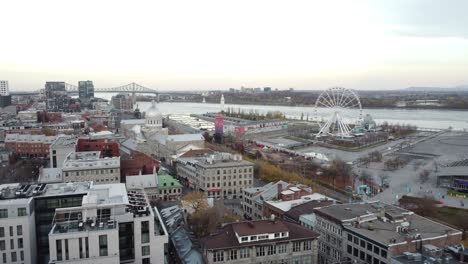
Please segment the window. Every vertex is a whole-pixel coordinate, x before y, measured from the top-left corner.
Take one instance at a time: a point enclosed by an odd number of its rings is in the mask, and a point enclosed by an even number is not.
[[[17,236],[22,236],[23,234],[22,229],[22,225],[17,225]]]
[[[256,255],[257,257],[264,256],[265,256],[265,248],[263,246],[260,246],[256,247]]]
[[[259,237],[258,235],[258,240],[263,240],[268,239],[268,235],[260,235]]]
[[[88,258],[89,256],[89,250],[88,237],[85,237],[85,257]]]
[[[267,255],[272,255],[276,254],[276,247],[274,245],[270,245],[268,246],[267,247]]]
[[[0,237],[4,237],[5,235],[4,227],[0,227]]]
[[[9,228],[9,232],[10,236],[13,236],[13,226],[10,226]]]
[[[250,253],[250,248],[242,248],[239,250],[239,254],[241,259],[244,258],[249,258],[250,256],[249,251]]]
[[[356,237],[354,237],[354,243],[358,245],[359,243],[359,239]]]
[[[142,260],[142,264],[150,264],[151,262],[150,263],[150,258],[145,258],[143,259]]]
[[[142,222],[141,223],[141,235],[142,233],[141,241],[142,239],[141,243],[149,243],[149,221],[144,221]]]
[[[8,210],[6,209],[0,209],[0,218],[8,218]]]
[[[387,251],[383,249],[381,251],[381,255],[383,258],[387,258]]]
[[[229,259],[232,260],[237,260],[237,250],[230,250]]]
[[[11,252],[11,260],[12,262],[16,262],[17,260],[17,253],[15,252]]]
[[[99,238],[99,255],[102,256],[106,256],[108,255],[107,244],[107,235],[100,235]]]
[[[23,248],[23,238],[18,238],[18,248]]]
[[[367,243],[367,249],[368,251],[372,251],[372,244],[371,243]]]
[[[142,256],[145,256],[150,255],[150,246],[148,245],[146,246],[142,246]]]
[[[280,233],[275,233],[274,236],[274,238],[279,238],[280,237]]]
[[[223,262],[224,260],[224,251],[220,250],[221,251],[214,251],[213,254],[213,262]]]
[[[293,242],[293,252],[299,252],[300,250],[300,242]]]
[[[24,251],[20,251],[20,260],[23,261],[24,261]]]
[[[7,257],[6,253],[3,253],[3,263],[7,263]]]
[[[287,243],[281,243],[276,245],[277,247],[278,254],[286,253],[287,251]]]
[[[257,236],[251,236],[250,239],[250,241],[256,241],[257,240]]]
[[[0,251],[4,251],[6,247],[6,245],[5,240],[0,240]]]
[[[27,215],[26,210],[26,208],[18,208],[18,216],[26,216]]]
[[[374,246],[374,253],[379,254],[380,252],[380,248],[376,246]]]
[[[367,247],[366,246],[366,242],[365,241],[361,239],[360,242],[360,246],[363,248]]]
[[[57,260],[60,261],[63,259],[62,256],[62,245],[61,240],[56,240],[56,248],[57,256]]]
[[[83,238],[79,238],[79,257],[80,259],[83,258]]]
[[[308,240],[310,241],[304,241],[303,246],[303,250],[311,250],[312,248],[312,241]]]
[[[348,241],[352,241],[352,235],[350,234],[347,235]]]
[[[347,246],[347,253],[352,254],[352,246],[348,245]]]
[[[360,251],[360,258],[361,260],[365,260],[365,253],[362,251]]]
[[[65,259],[68,260],[69,260],[69,250],[68,243],[68,239],[65,239]]]
[[[10,249],[14,249],[14,239],[10,239]]]
[[[247,242],[248,241],[248,237],[241,237],[241,242]]]

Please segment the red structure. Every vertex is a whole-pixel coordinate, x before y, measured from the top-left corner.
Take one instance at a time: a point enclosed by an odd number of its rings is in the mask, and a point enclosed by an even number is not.
[[[103,157],[116,157],[120,156],[119,151],[119,144],[116,142],[111,140],[105,139],[97,139],[91,140],[93,139],[80,138],[77,143],[76,150],[79,151],[101,151],[102,158]]]
[[[147,155],[137,151],[133,151],[132,155],[125,159],[121,159],[120,169],[121,173],[121,178],[124,182],[127,175],[139,175],[140,171],[144,174],[149,174],[153,173],[153,166],[158,170],[159,166],[159,162]]]
[[[224,120],[224,116],[221,114],[215,114],[215,133],[221,135],[223,134]]]

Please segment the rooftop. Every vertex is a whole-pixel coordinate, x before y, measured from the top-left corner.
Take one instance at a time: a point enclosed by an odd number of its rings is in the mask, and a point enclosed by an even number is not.
[[[126,120],[122,120],[120,121],[121,125],[132,125],[145,124],[145,119],[128,119]]]
[[[77,137],[75,136],[58,136],[54,142],[51,146],[51,148],[71,147],[77,146],[76,145],[77,141]]]
[[[184,158],[180,158],[177,160],[181,163],[192,166],[198,166],[206,168],[226,167],[247,166],[251,166],[255,165],[251,162],[243,160],[241,155],[233,154],[222,152],[216,152],[215,154]]]
[[[319,215],[342,223],[345,229],[352,233],[358,234],[374,241],[384,246],[389,246],[401,243],[407,243],[408,238],[412,240],[426,239],[444,236],[461,234],[461,232],[448,226],[433,221],[396,206],[384,204],[379,202],[372,202],[368,203],[344,204],[336,204],[314,210]]]
[[[130,188],[157,188],[161,189],[170,188],[178,188],[182,187],[178,180],[174,178],[174,177],[163,172],[158,173],[127,176],[126,179],[126,186]]]
[[[120,157],[115,157],[107,158],[109,157],[102,158],[100,157],[101,153],[100,151],[93,151],[75,152],[75,151],[68,154],[67,158],[65,159],[63,169],[66,170],[70,170],[88,168],[120,168]]]
[[[335,201],[335,200],[319,193],[314,193],[314,194],[302,196],[300,199],[286,201],[278,200],[272,200],[266,201],[264,202],[268,204],[279,209],[284,212],[287,212],[292,208],[301,204],[306,203],[312,201],[316,201],[320,200],[325,201]]]
[[[73,183],[58,183],[48,184],[44,183],[36,184],[22,184],[18,183],[12,184],[6,184],[0,185],[0,200],[11,199],[28,198],[38,196],[44,197],[49,196],[57,196],[79,194],[86,194],[93,185],[92,182],[75,182]]]
[[[313,214],[314,210],[314,209],[331,205],[335,202],[331,200],[312,200],[293,207],[285,214],[288,218],[292,219],[298,222],[301,215]]]
[[[252,245],[275,242],[287,241],[291,240],[312,239],[318,238],[319,234],[300,225],[286,221],[278,220],[274,221],[268,220],[258,220],[260,221],[239,222],[228,224],[209,235],[200,239],[201,244],[208,250],[212,250],[237,247],[248,245]],[[278,233],[280,232],[287,232],[289,236],[244,243],[241,244],[236,236],[236,232],[240,236],[246,236],[262,234],[267,234]]]

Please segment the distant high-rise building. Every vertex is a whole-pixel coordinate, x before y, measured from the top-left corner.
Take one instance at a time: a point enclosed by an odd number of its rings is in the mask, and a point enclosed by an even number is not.
[[[0,80],[0,107],[2,108],[11,105],[11,97],[9,94],[9,90],[8,81],[4,80]]]
[[[88,99],[94,97],[94,86],[92,81],[88,80],[89,81],[79,81],[78,86],[79,94],[79,98],[82,99]]]
[[[9,88],[8,81],[4,80],[0,80],[0,96],[8,96],[9,94]]]
[[[220,103],[221,107],[221,112],[224,112],[224,106],[225,102],[224,95],[221,95]]]
[[[49,111],[57,111],[64,112],[68,111],[69,107],[70,99],[65,88],[65,82],[46,82],[45,88],[46,102],[46,109]]]
[[[123,94],[119,94],[117,95],[112,97],[111,101],[114,108],[120,110],[125,111],[129,111],[133,110],[133,101],[131,96],[129,95]]]

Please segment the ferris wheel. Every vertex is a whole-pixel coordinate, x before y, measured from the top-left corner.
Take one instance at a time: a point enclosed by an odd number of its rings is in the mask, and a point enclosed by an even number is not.
[[[315,103],[315,119],[319,120],[318,108],[326,108],[332,111],[326,122],[319,122],[320,126],[320,129],[316,136],[318,137],[330,135],[340,137],[352,137],[352,130],[348,123],[345,121],[344,114],[357,111],[357,116],[353,117],[360,121],[362,118],[362,106],[357,93],[349,89],[340,87],[334,87],[326,90],[320,94]],[[354,111],[349,111],[349,109],[354,109]]]

